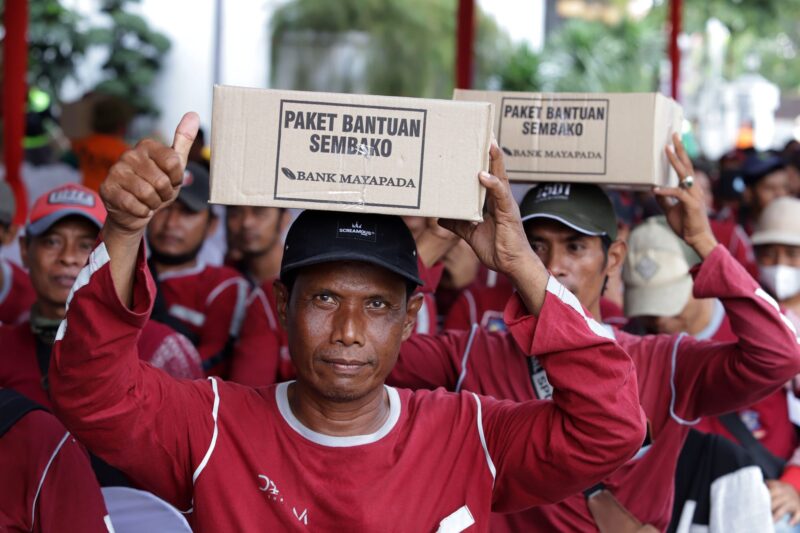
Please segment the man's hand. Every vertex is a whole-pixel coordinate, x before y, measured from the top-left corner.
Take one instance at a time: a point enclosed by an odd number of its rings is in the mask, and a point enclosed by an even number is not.
[[[117,163],[112,166],[108,176],[100,188],[100,194],[108,212],[105,233],[111,230],[141,236],[155,211],[172,203],[176,198],[181,185],[189,151],[199,128],[199,119],[196,113],[186,113],[176,129],[172,147],[168,147],[151,139],[146,139],[138,143],[134,149],[126,151]]]
[[[468,243],[482,263],[490,269],[506,275],[514,284],[530,312],[537,315],[544,301],[546,286],[549,275],[539,259],[530,247],[522,224],[518,206],[513,197],[499,147],[493,143],[490,152],[490,173],[483,172],[479,174],[480,181],[487,189],[486,211],[483,222],[476,224],[468,221],[440,220],[442,226],[454,232]]]
[[[657,533],[658,531],[654,526],[647,524],[643,524],[633,515],[619,503],[612,493],[607,490],[601,490],[590,497],[587,501],[587,505],[591,514],[600,533]]]
[[[771,507],[773,515],[773,519],[776,523],[788,513],[790,516],[790,525],[794,526],[800,523],[800,495],[794,487],[787,483],[776,480],[768,480],[766,482],[771,498]]]
[[[712,232],[708,218],[703,192],[701,187],[695,184],[694,186],[669,188],[655,187],[654,192],[669,224],[675,233],[696,251],[701,258],[705,259],[718,244]],[[678,174],[680,182],[693,175],[694,171],[691,161],[682,144],[678,135],[673,133],[674,152],[668,145],[665,149],[669,161]]]
[[[124,153],[120,160],[111,169],[100,190],[100,194],[108,213],[102,232],[103,241],[110,258],[110,268],[118,298],[129,308],[132,304],[134,274],[139,247],[147,225],[155,212],[173,202],[177,196],[181,185],[189,151],[199,130],[199,118],[196,113],[189,112],[184,116],[176,129],[172,147],[168,147],[152,140],[141,141],[135,148]]]

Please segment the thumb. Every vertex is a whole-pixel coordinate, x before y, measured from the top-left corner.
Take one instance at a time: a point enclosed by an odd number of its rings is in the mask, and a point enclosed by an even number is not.
[[[175,131],[172,147],[179,155],[181,159],[181,165],[185,168],[188,158],[189,152],[193,144],[198,132],[200,124],[199,117],[196,112],[188,112],[182,118]]]

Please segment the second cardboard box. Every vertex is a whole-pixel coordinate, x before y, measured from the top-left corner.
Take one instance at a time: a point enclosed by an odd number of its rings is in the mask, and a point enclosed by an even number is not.
[[[455,100],[489,102],[495,106],[494,132],[504,153],[504,162],[510,179],[517,181],[549,181],[588,182],[635,188],[645,188],[655,185],[677,185],[677,177],[667,160],[664,150],[673,132],[681,132],[682,108],[673,100],[656,93],[528,93],[455,90]]]

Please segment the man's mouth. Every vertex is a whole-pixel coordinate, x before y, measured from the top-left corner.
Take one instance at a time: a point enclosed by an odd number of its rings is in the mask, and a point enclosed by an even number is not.
[[[324,357],[320,360],[325,364],[330,366],[333,371],[338,374],[356,374],[369,365],[369,363],[355,359],[343,358],[330,358]]]
[[[72,288],[77,276],[69,275],[57,275],[51,277],[55,284],[63,288]]]

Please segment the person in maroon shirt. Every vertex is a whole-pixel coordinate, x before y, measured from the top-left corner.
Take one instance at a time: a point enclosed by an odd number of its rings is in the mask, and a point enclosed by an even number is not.
[[[723,342],[733,342],[737,340],[722,304],[718,299],[699,299],[692,296],[693,283],[689,268],[699,261],[697,255],[677,238],[668,227],[662,217],[652,217],[634,229],[628,241],[628,250],[624,270],[626,314],[642,324],[645,332],[651,334],[673,334],[687,333],[696,339]],[[721,435],[735,442],[741,443],[729,428],[733,422],[750,433],[763,448],[781,461],[789,460],[798,444],[794,427],[789,418],[786,391],[782,387],[759,401],[734,413],[741,421],[728,417],[706,417],[694,426],[695,430]],[[772,498],[776,523],[788,514],[791,519],[800,518],[800,499],[795,488],[784,480],[769,478],[767,482]],[[743,515],[759,512],[757,507],[736,509],[724,514],[732,525]],[[744,486],[742,490],[755,490],[759,488]],[[753,496],[752,501],[767,500]]]
[[[280,320],[285,327],[298,379],[293,382],[254,389],[210,377],[208,381],[177,381],[138,362],[135,340],[153,304],[153,282],[143,261],[142,234],[152,215],[175,200],[183,177],[182,167],[200,120],[188,113],[177,128],[173,149],[145,140],[134,155],[115,165],[101,190],[109,210],[103,237],[74,288],[67,317],[59,331],[50,373],[57,414],[88,448],[166,500],[187,511],[195,531],[407,530],[412,531],[488,531],[490,509],[518,509],[555,501],[606,476],[631,457],[645,436],[632,360],[583,311],[573,296],[550,276],[524,242],[524,233],[496,145],[491,148],[493,176],[482,172],[479,180],[488,190],[488,211],[482,224],[452,221],[447,225],[469,242],[485,265],[508,276],[519,290],[507,307],[507,320],[516,342],[546,368],[559,392],[552,401],[504,402],[474,394],[399,390],[385,385],[403,339],[411,335],[422,298],[412,292],[420,285],[414,239],[399,217],[353,213],[306,211],[297,218],[287,236],[279,283],[275,285]]]
[[[46,374],[52,345],[57,330],[66,313],[66,304],[70,290],[96,241],[100,227],[107,215],[98,194],[80,185],[70,184],[49,191],[36,200],[30,214],[25,236],[21,242],[22,257],[29,270],[36,297],[28,320],[18,324],[0,326],[0,385],[16,390],[45,407],[50,407]],[[149,320],[139,339],[140,353],[143,359],[177,377],[186,378],[203,377],[198,353],[187,339],[162,324]]]
[[[113,531],[100,488],[93,472],[86,452],[55,417],[15,392],[0,388],[0,503],[0,531],[22,531],[40,533],[59,531],[77,531],[89,533]]]
[[[21,322],[27,319],[30,308],[36,298],[27,273],[15,264],[3,258],[0,258],[0,323],[12,324]],[[13,192],[5,181],[0,181],[0,247],[11,245],[16,237],[18,227],[13,224],[16,206]]]
[[[278,325],[275,300],[272,286],[278,275],[283,251],[283,236],[291,220],[290,211],[284,208],[230,205],[226,207],[226,228],[229,250],[235,250],[242,257],[227,264],[239,271],[249,283],[252,290],[245,304],[244,318],[232,352],[228,377],[232,381],[251,386],[266,385],[292,378],[294,374],[288,354],[285,331]]]
[[[692,271],[695,297],[720,299],[738,339],[734,344],[702,341],[679,335],[635,336],[611,327],[607,331],[633,359],[638,373],[640,399],[648,421],[648,437],[637,456],[603,481],[602,501],[617,500],[636,521],[663,529],[668,525],[672,509],[674,469],[689,427],[699,418],[719,414],[750,405],[778,389],[800,370],[800,354],[796,332],[786,324],[775,301],[762,289],[724,247],[718,246],[711,232],[700,189],[695,187],[656,189],[672,229],[699,254],[704,261]],[[593,184],[541,184],[527,194],[520,207],[529,243],[555,279],[575,294],[590,315],[600,317],[601,292],[609,270],[621,268],[626,253],[626,243],[615,239],[617,227],[613,206],[601,188]],[[474,325],[469,332],[449,331],[437,336],[415,335],[405,342],[389,383],[401,386],[471,391],[517,402],[558,397],[559,389],[539,361],[514,348],[499,350],[493,346],[508,334],[487,332]],[[591,531],[597,529],[589,500],[578,492],[555,504],[493,517],[492,531]],[[673,139],[679,155],[667,152],[682,181],[691,175],[691,165],[678,138]],[[574,381],[592,377],[575,374]]]
[[[773,200],[789,195],[789,176],[784,159],[773,152],[755,152],[748,155],[743,164],[741,170],[746,187],[743,193],[743,204],[739,214],[739,222],[749,236],[753,234],[755,225],[764,210]]]
[[[247,280],[255,288],[267,283],[271,284],[278,276],[283,250],[283,236],[291,220],[290,211],[284,208],[230,205],[226,207],[226,234],[230,246],[243,254],[241,259],[230,265],[237,269]]]
[[[219,221],[208,205],[209,176],[204,167],[190,161],[186,167],[186,184],[176,202],[154,215],[147,230],[147,241],[150,253],[150,265],[158,284],[156,301],[153,317],[189,338],[200,353],[206,375],[218,375],[227,377],[234,346],[244,318],[249,290],[248,284],[238,272],[230,267],[208,265],[197,258],[206,237],[213,235]],[[124,157],[134,157],[135,151],[128,151]]]

